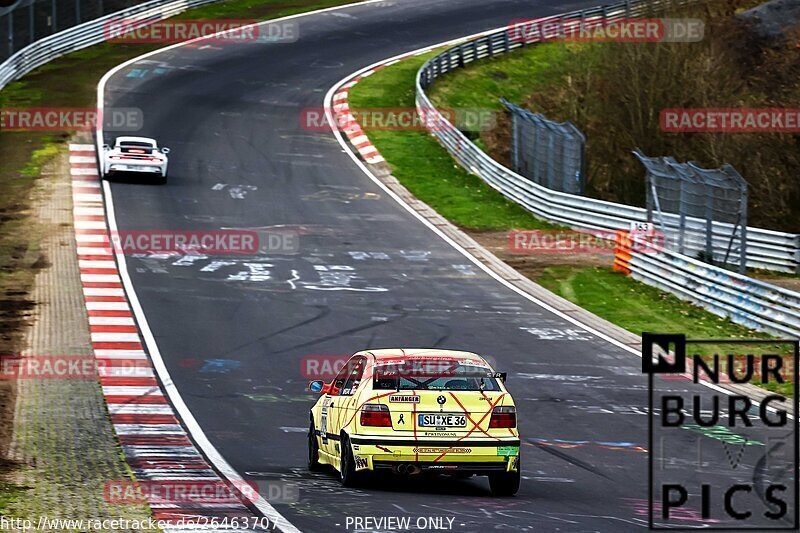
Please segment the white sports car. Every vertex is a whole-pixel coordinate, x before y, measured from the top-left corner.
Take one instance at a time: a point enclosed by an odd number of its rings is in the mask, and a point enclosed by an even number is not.
[[[110,178],[119,173],[140,173],[158,176],[161,183],[165,183],[167,179],[169,148],[159,148],[156,140],[142,137],[118,137],[113,147],[107,145],[103,145],[103,177]]]

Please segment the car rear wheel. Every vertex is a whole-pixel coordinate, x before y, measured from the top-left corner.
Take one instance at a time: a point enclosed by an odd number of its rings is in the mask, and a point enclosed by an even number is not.
[[[501,497],[506,496],[514,496],[518,491],[520,486],[521,474],[521,468],[520,466],[516,472],[508,472],[494,473],[489,475],[489,482],[492,495]]]
[[[352,487],[357,486],[361,479],[361,475],[355,471],[355,462],[349,440],[346,436],[343,435],[340,444],[340,480],[343,486],[348,487]]]
[[[313,420],[309,424],[308,443],[308,459],[307,466],[310,471],[317,471],[321,469],[321,464],[319,461],[319,447]]]
[[[168,178],[167,174],[162,174],[159,179],[159,184],[163,185],[167,183]]]

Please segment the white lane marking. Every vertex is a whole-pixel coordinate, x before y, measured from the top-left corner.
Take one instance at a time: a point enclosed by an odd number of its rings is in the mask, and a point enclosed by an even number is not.
[[[166,391],[181,419],[208,460],[214,465],[224,478],[235,483],[244,481],[241,475],[230,465],[209,440],[189,409],[171,378],[161,355],[138,298],[129,275],[124,254],[117,253],[120,274],[122,278],[144,339],[156,370]],[[223,32],[217,34],[171,45],[131,59],[109,70],[101,79],[97,87],[97,100],[98,110],[102,113],[105,103],[105,88],[107,83],[117,72],[136,62],[185,45],[217,36]],[[292,524],[259,494],[249,495],[242,493],[271,523],[276,528],[286,533],[300,533],[299,529]],[[270,20],[254,24],[247,28],[318,14],[383,2],[385,0],[368,0],[357,3],[332,7]],[[118,234],[110,184],[104,180],[103,186],[109,225],[112,235]],[[98,121],[96,131],[96,149],[99,154],[104,142],[102,121]],[[72,169],[73,172],[85,169]],[[96,173],[98,169],[91,169]]]
[[[78,256],[101,256],[99,255],[108,256],[112,256],[110,248],[102,247],[78,247],[77,252]]]
[[[95,151],[95,146],[91,144],[85,144],[69,143],[69,150],[72,152],[84,152],[88,151],[93,152]]]
[[[101,207],[76,207],[72,210],[74,215],[89,216],[105,216],[105,210]],[[90,182],[79,182],[82,183],[92,183]]]
[[[91,234],[76,234],[76,242],[83,243],[108,243],[109,241],[107,234],[106,235],[105,230],[103,233]]]
[[[114,424],[114,428],[118,435],[186,435],[181,425],[171,424]]]
[[[145,387],[137,386],[104,386],[103,389],[104,396],[132,396],[136,397],[145,396],[164,396],[158,386]]]
[[[85,194],[79,193],[73,195],[73,200],[76,202],[97,203],[102,202],[102,195],[98,194]],[[96,226],[87,226],[87,228],[91,228]],[[81,221],[76,222],[76,228],[78,223],[81,223]],[[103,222],[97,222],[101,224]]]
[[[89,317],[89,325],[135,325],[135,322],[132,317]],[[85,291],[90,289],[84,289]],[[123,289],[119,289],[120,291]]]
[[[107,332],[90,332],[92,342],[139,342],[139,338],[138,333],[129,333]]]
[[[167,404],[136,404],[125,403],[121,404],[109,404],[108,408],[111,414],[157,414],[172,415],[173,413],[171,406]]]
[[[100,185],[99,182],[95,181],[73,180],[72,183],[72,188],[81,188],[100,189]]]
[[[127,302],[86,302],[86,306],[88,310],[129,310],[129,306]]]
[[[79,260],[79,268],[82,269],[98,268],[111,269],[115,269],[117,264],[113,261],[91,260]]]
[[[85,296],[105,296],[124,297],[124,290],[120,288],[84,288],[83,292]]]
[[[133,377],[137,378],[154,377],[154,372],[152,368],[142,367],[112,367],[102,366],[98,368],[98,375],[104,377]]]
[[[98,172],[97,168],[71,168],[69,173],[73,176],[97,176]]]
[[[126,452],[126,456],[130,454],[138,457],[155,456],[166,456],[185,457],[200,457],[199,451],[192,445],[175,446],[141,445],[123,445],[122,448]],[[174,462],[179,465],[180,461],[177,460]]]
[[[105,229],[105,221],[75,221],[75,229]],[[96,196],[102,200],[102,196],[98,194],[99,195],[75,195],[75,197],[82,196]]]
[[[122,282],[119,276],[115,274],[81,274],[81,281],[86,282]]]

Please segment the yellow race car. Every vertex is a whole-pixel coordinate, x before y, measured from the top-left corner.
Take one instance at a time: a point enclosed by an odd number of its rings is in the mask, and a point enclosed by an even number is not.
[[[367,472],[387,472],[409,476],[427,473],[436,473],[458,477],[487,474],[492,495],[509,496],[517,493],[520,483],[520,443],[514,402],[503,384],[507,375],[494,371],[482,357],[468,352],[430,349],[381,349],[355,353],[330,383],[317,380],[310,383],[309,390],[321,395],[311,410],[308,438],[308,467],[314,471],[324,464],[337,469],[343,486],[356,485]]]

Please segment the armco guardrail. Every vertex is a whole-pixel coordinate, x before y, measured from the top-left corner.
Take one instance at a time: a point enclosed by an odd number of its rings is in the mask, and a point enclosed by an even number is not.
[[[732,321],[753,329],[765,331],[779,336],[800,337],[800,294],[712,266],[682,255],[649,247],[645,241],[631,237],[627,232],[619,231],[617,235],[617,247],[615,253],[615,269],[626,272],[633,278],[666,291],[703,307],[717,315],[730,317]]]
[[[644,222],[648,218],[645,209],[550,190],[531,181],[496,162],[476,146],[435,109],[424,91],[437,77],[477,60],[493,57],[527,45],[528,39],[513,38],[511,26],[491,33],[448,49],[427,61],[417,73],[416,88],[416,104],[430,130],[463,167],[481,178],[504,195],[543,219],[579,229],[602,230],[629,229],[632,221]],[[800,235],[748,227],[747,267],[796,273],[800,267]],[[628,17],[654,15],[668,7],[694,3],[695,0],[632,0],[620,3],[536,20],[542,26],[548,23],[565,26],[581,22],[585,24],[601,24]],[[704,249],[705,220],[688,219],[685,249],[690,253],[698,253]],[[716,223],[713,227],[714,246],[719,249],[728,248],[731,225]],[[678,215],[665,214],[663,231],[671,242],[677,242]],[[738,248],[738,242],[734,240],[733,249]]]
[[[220,1],[218,0],[153,0],[83,23],[41,39],[16,52],[0,65],[0,89],[10,82],[17,79],[52,60],[63,55],[103,42],[106,37],[106,23],[112,20],[123,18],[127,20],[145,20],[149,23],[156,22],[176,15],[191,8]]]

